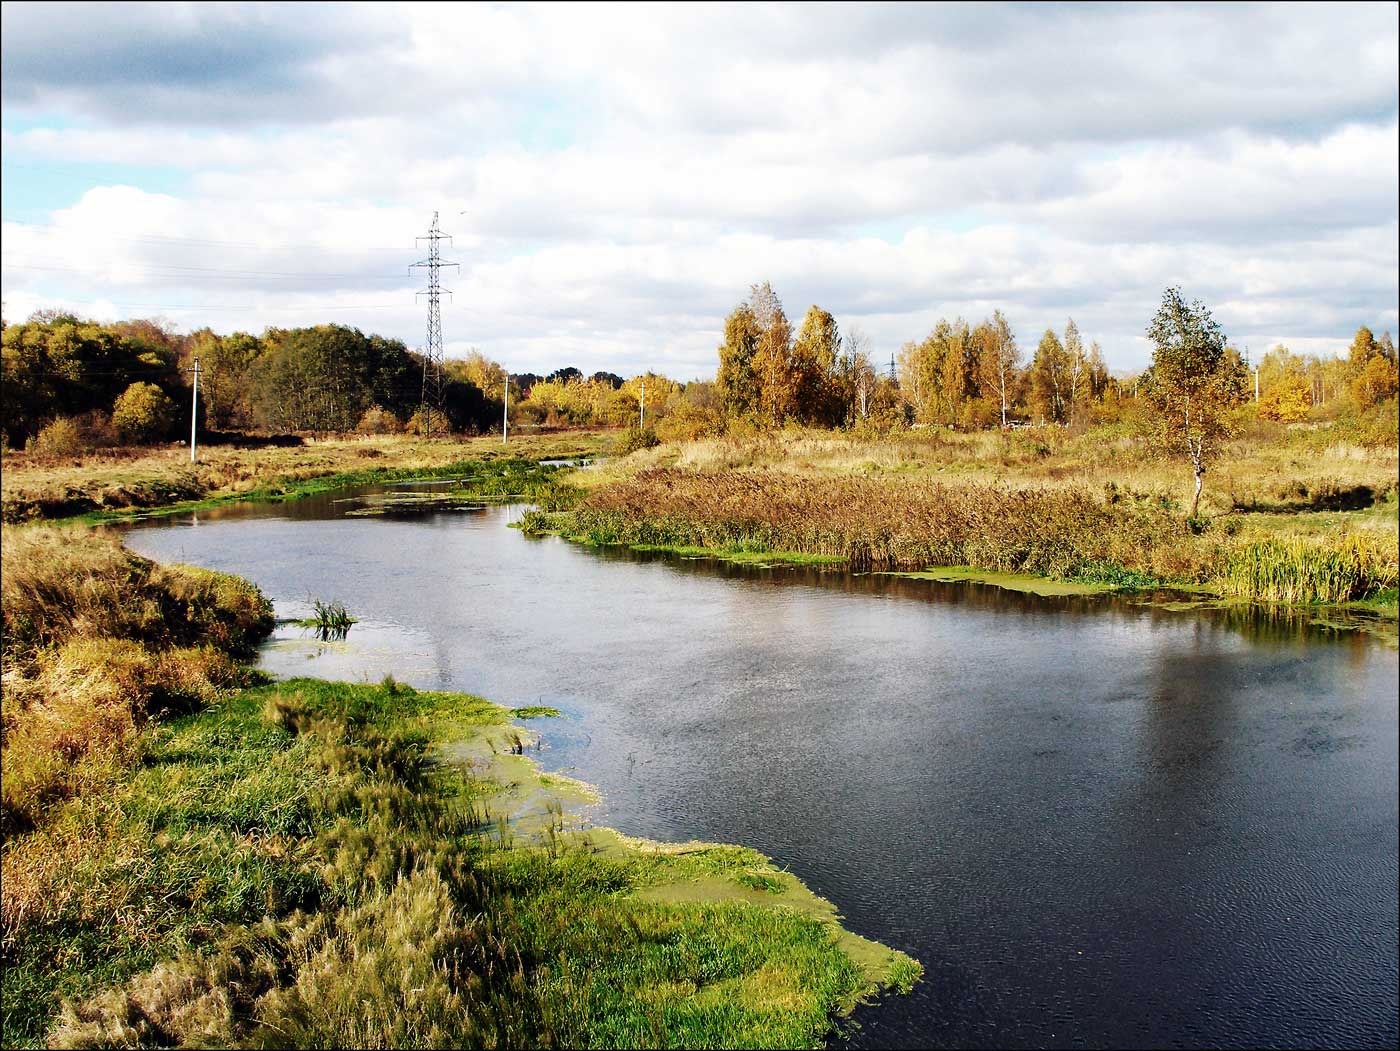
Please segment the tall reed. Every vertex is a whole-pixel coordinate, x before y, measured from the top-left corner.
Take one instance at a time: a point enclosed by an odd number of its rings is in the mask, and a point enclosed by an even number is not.
[[[719,548],[745,546],[840,558],[857,570],[918,570],[934,565],[970,565],[989,570],[1069,577],[1110,564],[1151,569],[1154,551],[1179,538],[1183,527],[1165,512],[1136,506],[1109,506],[1088,490],[1065,488],[1011,488],[978,485],[948,486],[923,481],[887,482],[852,476],[807,478],[774,472],[689,472],[658,468],[588,495],[571,518],[569,531],[596,542]]]
[[[1397,585],[1397,550],[1393,540],[1388,542],[1368,536],[1352,535],[1326,541],[1295,537],[1276,537],[1253,541],[1228,554],[1222,580],[1229,593],[1288,603],[1345,602]]]

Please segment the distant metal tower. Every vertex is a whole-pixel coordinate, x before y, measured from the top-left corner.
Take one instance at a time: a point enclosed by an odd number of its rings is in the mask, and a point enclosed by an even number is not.
[[[440,287],[439,272],[441,267],[459,264],[441,261],[439,244],[444,240],[451,242],[451,236],[440,232],[438,226],[438,212],[435,211],[429,233],[415,239],[428,242],[428,259],[410,265],[410,269],[424,267],[428,269],[428,287],[415,295],[428,295],[427,339],[424,349],[424,367],[420,411],[426,436],[432,437],[437,420],[441,420],[445,429],[442,389],[443,343],[439,296],[445,291],[450,297],[451,291]]]

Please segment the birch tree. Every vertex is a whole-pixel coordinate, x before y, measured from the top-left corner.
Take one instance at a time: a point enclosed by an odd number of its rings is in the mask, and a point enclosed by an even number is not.
[[[1190,518],[1197,517],[1204,476],[1231,433],[1228,412],[1247,398],[1248,370],[1237,353],[1228,347],[1223,330],[1199,300],[1186,304],[1179,288],[1171,287],[1164,292],[1162,304],[1146,330],[1154,349],[1152,363],[1141,383],[1156,418],[1159,440],[1165,450],[1185,453],[1191,464],[1194,482]]]
[[[1072,317],[1067,322],[1063,344],[1068,370],[1065,403],[1065,422],[1074,423],[1078,411],[1084,400],[1088,383],[1088,365],[1084,348],[1078,328]]]
[[[1013,399],[1020,356],[1011,328],[1001,311],[997,310],[990,321],[978,327],[982,337],[981,369],[983,389],[1000,400],[1001,424],[1004,429],[1008,423],[1008,410]]]
[[[792,359],[792,331],[780,300],[767,281],[752,287],[750,306],[758,326],[759,336],[753,360],[753,369],[759,385],[759,408],[774,427],[779,426],[794,411],[797,394],[797,379]]]

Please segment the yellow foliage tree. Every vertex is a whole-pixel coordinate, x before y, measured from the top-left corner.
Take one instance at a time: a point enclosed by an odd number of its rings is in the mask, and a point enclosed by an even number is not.
[[[1312,383],[1302,372],[1289,372],[1274,382],[1261,396],[1258,408],[1258,417],[1285,423],[1299,422],[1307,418],[1312,405]]]

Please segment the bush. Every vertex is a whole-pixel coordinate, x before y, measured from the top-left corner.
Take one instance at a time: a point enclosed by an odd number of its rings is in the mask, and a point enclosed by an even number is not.
[[[656,424],[655,430],[659,439],[665,441],[692,441],[711,436],[720,430],[722,423],[717,412],[681,400],[669,413]]]
[[[139,443],[151,442],[167,436],[173,428],[176,420],[176,408],[174,402],[155,384],[138,382],[130,385],[117,399],[113,407],[112,423],[118,433],[124,440]]]
[[[423,436],[429,434],[429,423],[432,437],[445,437],[451,433],[450,421],[444,414],[431,410],[426,414],[421,407],[413,413],[404,429],[404,433],[419,436]]]
[[[652,429],[644,429],[634,426],[627,428],[615,443],[615,454],[621,456],[643,449],[653,448],[660,444],[660,440]]]
[[[1330,429],[1324,433],[1327,444],[1346,442],[1367,448],[1395,448],[1398,429],[1400,425],[1400,414],[1397,410],[1397,399],[1393,397],[1373,406],[1361,408],[1349,403],[1340,411]]]
[[[46,425],[27,444],[27,451],[38,455],[58,457],[76,455],[82,452],[87,446],[82,429],[76,421],[69,417],[59,417]]]
[[[1305,376],[1295,374],[1269,387],[1258,403],[1257,412],[1260,418],[1286,423],[1299,422],[1308,418],[1312,406],[1311,385]]]
[[[970,398],[963,404],[959,417],[959,424],[965,431],[980,430],[999,425],[1001,417],[1000,405],[984,398]]]
[[[379,435],[400,433],[404,427],[393,413],[375,404],[361,416],[356,428],[359,433]]]

